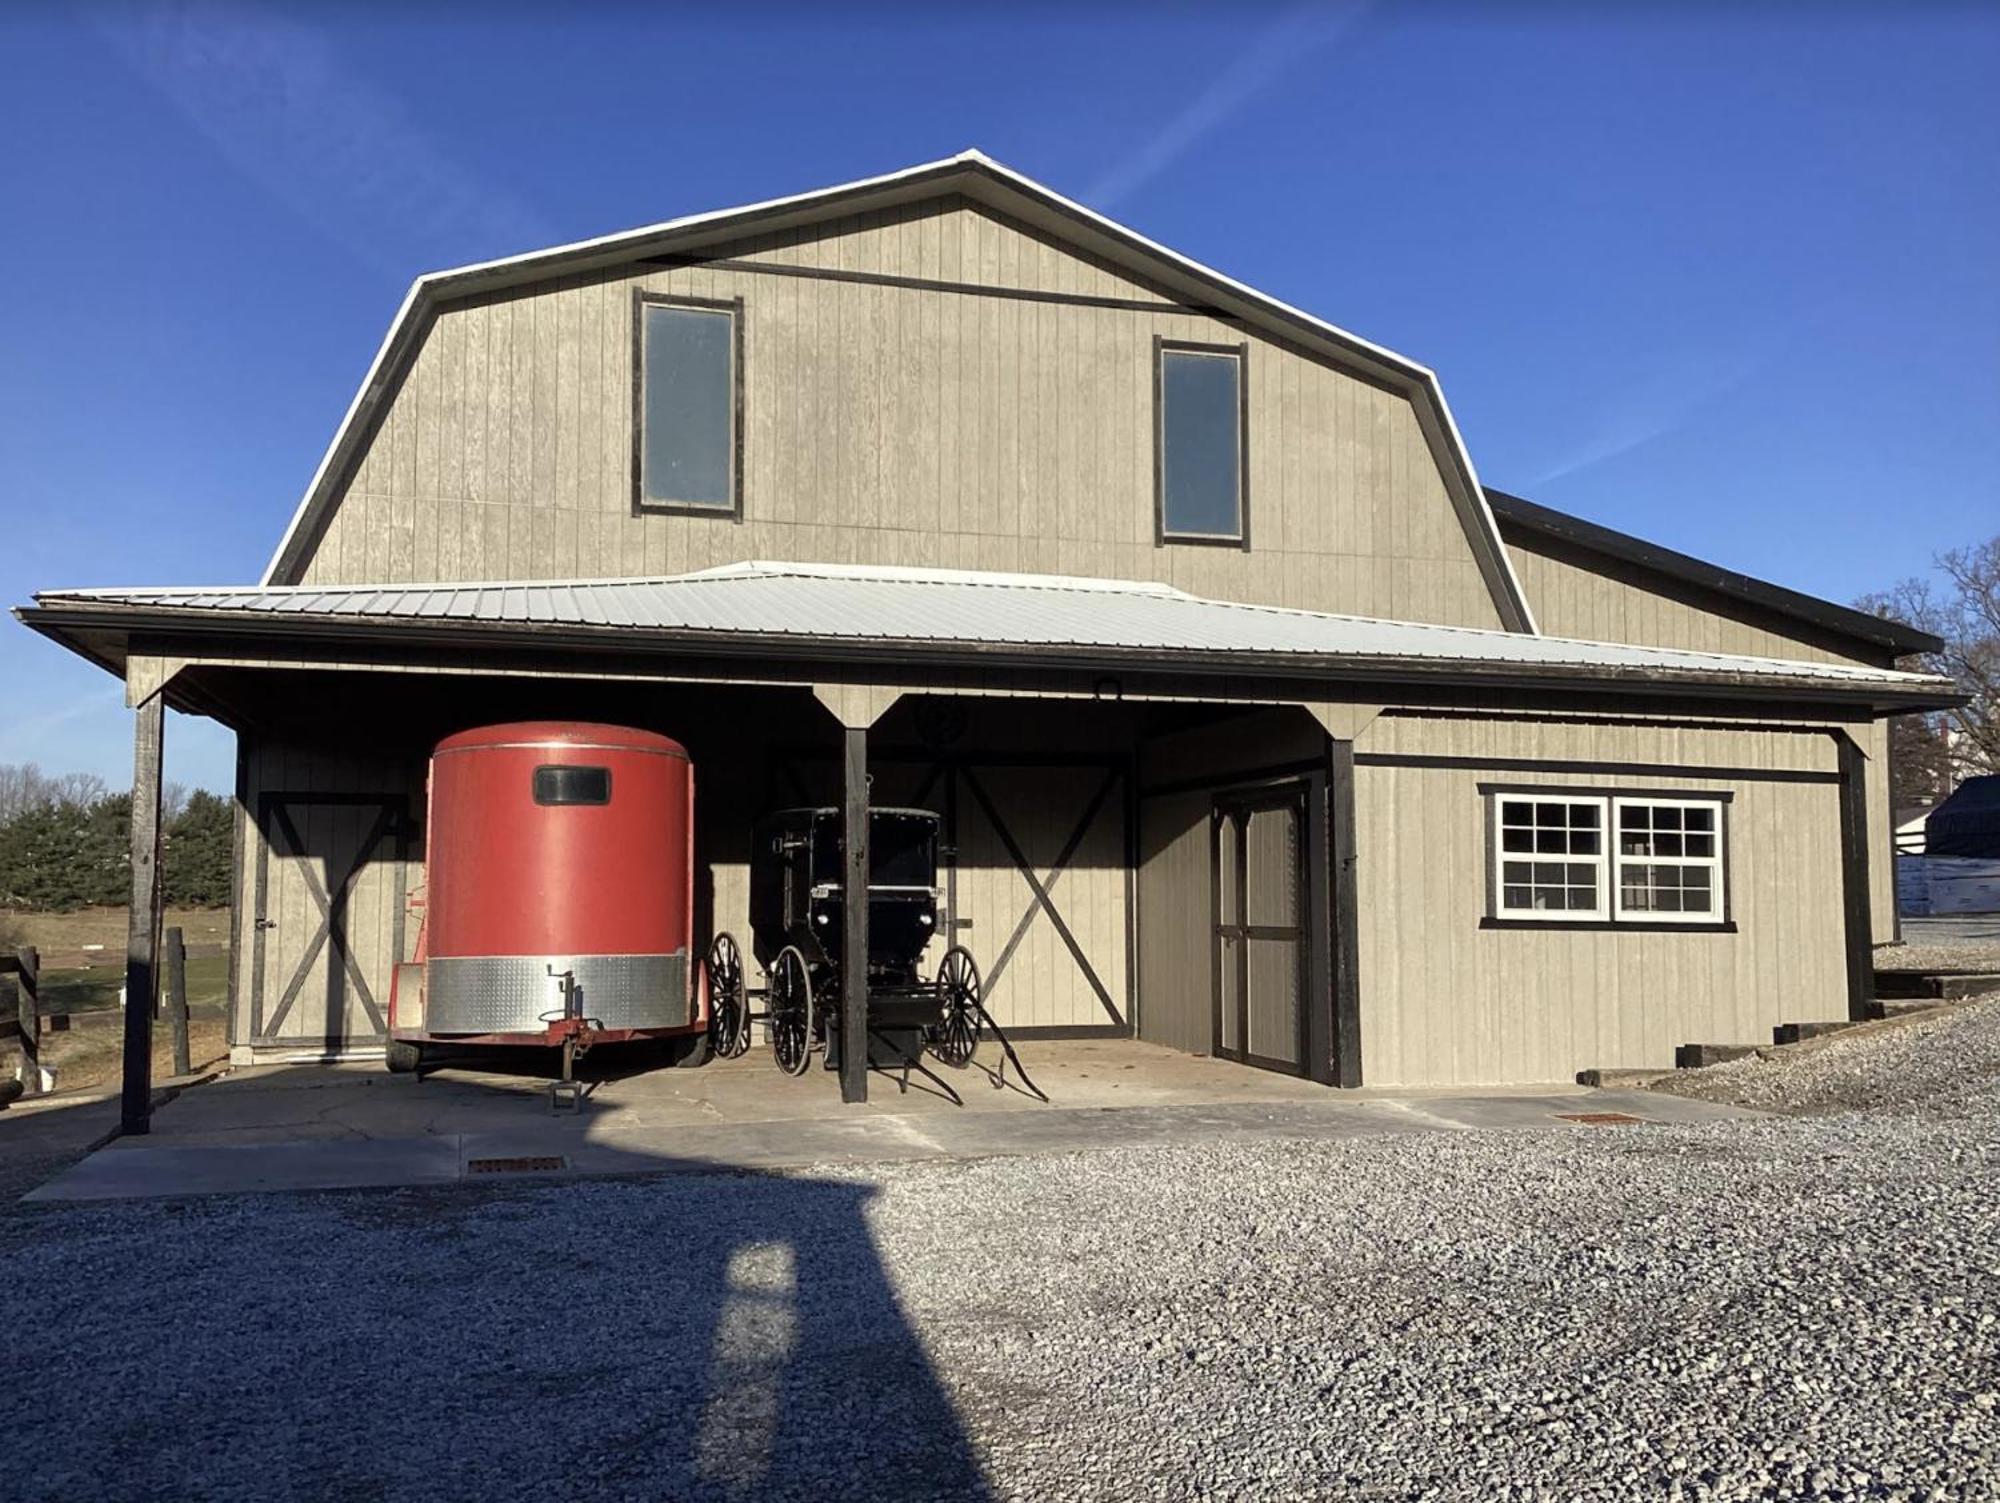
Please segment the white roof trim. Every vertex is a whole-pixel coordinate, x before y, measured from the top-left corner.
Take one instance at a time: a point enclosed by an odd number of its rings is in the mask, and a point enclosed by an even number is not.
[[[1540,633],[1533,610],[1505,545],[1468,450],[1435,372],[1425,365],[1269,295],[1170,248],[1010,168],[975,148],[885,174],[796,194],[674,218],[643,227],[425,274],[414,281],[319,464],[259,582],[266,587],[300,531],[363,409],[381,389],[391,351],[435,285],[444,280],[526,266],[540,261],[613,250],[660,236],[725,223],[735,218],[792,208],[808,208],[817,201],[873,188],[885,188],[959,164],[977,165],[1027,195],[1052,202],[1073,215],[1187,273],[1230,290],[1252,304],[1299,323],[1324,336],[1362,350],[1422,382],[1442,417],[1448,442],[1470,488],[1469,502],[1484,529],[1493,558],[1530,634]]]

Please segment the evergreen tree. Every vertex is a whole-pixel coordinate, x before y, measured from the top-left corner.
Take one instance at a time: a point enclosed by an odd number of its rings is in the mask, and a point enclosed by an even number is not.
[[[195,790],[166,829],[165,876],[167,902],[178,906],[197,907],[224,906],[230,901],[233,858],[233,816],[231,803],[205,790]]]

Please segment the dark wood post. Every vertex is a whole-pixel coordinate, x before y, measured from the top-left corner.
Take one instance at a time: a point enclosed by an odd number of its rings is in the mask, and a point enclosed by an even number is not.
[[[1359,1087],[1363,1081],[1360,1024],[1360,984],[1358,954],[1358,877],[1354,745],[1353,740],[1329,740],[1328,789],[1332,915],[1332,970],[1334,1021],[1332,1044],[1333,1083],[1343,1087]]]
[[[16,1004],[22,1062],[22,1093],[27,1096],[40,1095],[42,1088],[39,1043],[39,958],[37,949],[31,946],[18,948],[15,953],[18,968],[15,980]]]
[[[191,1060],[183,930],[178,925],[164,930],[165,1003],[172,1041],[173,1074],[184,1077],[191,1072]]]
[[[156,692],[136,708],[130,835],[131,887],[128,916],[128,944],[125,1003],[121,1130],[125,1135],[145,1135],[150,1127],[152,1034],[156,991],[155,949],[161,919],[160,832],[164,706],[164,693]]]
[[[1834,730],[1839,778],[1839,812],[1842,851],[1845,946],[1850,1021],[1865,1021],[1873,1014],[1873,944],[1866,803],[1865,759],[1852,737],[1843,730]]]
[[[840,1001],[840,1080],[843,1103],[863,1103],[868,1096],[868,979],[869,797],[867,775],[867,728],[847,727],[844,731],[844,777],[843,840],[845,851],[843,902],[842,995]]]

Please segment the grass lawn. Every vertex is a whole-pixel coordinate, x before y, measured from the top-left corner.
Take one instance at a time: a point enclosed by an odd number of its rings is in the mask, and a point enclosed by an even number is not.
[[[42,1064],[55,1070],[57,1091],[99,1090],[118,1085],[122,1070],[123,1029],[119,1026],[100,1026],[48,1034],[42,1039]],[[218,1007],[199,1012],[191,1007],[189,1029],[191,1065],[197,1072],[227,1059],[226,1014]],[[171,1037],[167,1025],[161,1021],[154,1026],[152,1079],[157,1083],[173,1074]],[[5,1067],[11,1075],[14,1067],[11,1058]]]
[[[52,913],[0,910],[0,950],[32,944],[40,953],[44,970],[115,964],[122,967],[127,940],[127,911],[124,907],[80,909],[72,912]],[[230,909],[167,909],[163,927],[181,927],[190,958],[226,952],[229,938]]]
[[[82,966],[42,969],[41,990],[44,1007],[48,1013],[81,1013],[116,1007],[125,976],[122,956],[118,961]],[[186,963],[186,983],[191,1011],[206,1005],[221,1007],[226,997],[228,961],[226,953],[197,956],[190,955]]]

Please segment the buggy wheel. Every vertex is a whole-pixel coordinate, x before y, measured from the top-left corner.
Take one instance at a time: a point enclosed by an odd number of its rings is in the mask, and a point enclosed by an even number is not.
[[[938,1021],[926,1030],[926,1041],[932,1053],[948,1065],[961,1069],[972,1061],[977,1047],[982,1021],[979,971],[970,953],[963,947],[952,947],[941,961],[936,982],[939,1010]]]
[[[711,945],[707,959],[710,1010],[709,1037],[714,1056],[725,1059],[738,1058],[746,1052],[750,1043],[747,1002],[740,951],[732,935],[725,932],[716,936]]]
[[[775,1063],[785,1075],[796,1077],[806,1072],[815,1036],[815,1010],[809,969],[799,949],[788,946],[779,954],[770,974],[769,998],[766,1026]]]

